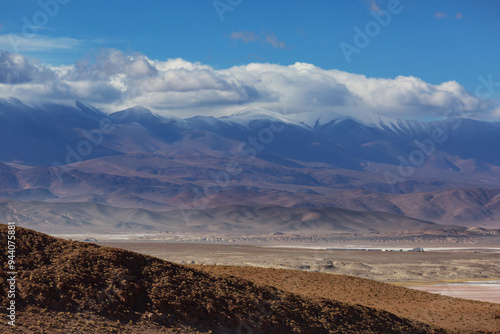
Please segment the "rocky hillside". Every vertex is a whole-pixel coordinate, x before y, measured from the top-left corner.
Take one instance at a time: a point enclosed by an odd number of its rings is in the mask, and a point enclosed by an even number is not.
[[[364,306],[328,300],[311,299],[232,276],[213,276],[198,270],[127,251],[55,238],[30,230],[17,227],[16,242],[17,281],[18,293],[16,299],[18,310],[17,326],[14,332],[4,321],[0,326],[1,332],[24,333],[164,333],[175,329],[179,332],[246,333],[445,333],[444,330],[431,328],[427,325],[397,316],[391,313]],[[7,225],[0,225],[2,245],[6,245]],[[7,303],[6,286],[4,283],[0,295],[2,306]],[[2,263],[6,263],[6,253],[2,252]],[[6,273],[2,271],[2,281],[6,280]]]

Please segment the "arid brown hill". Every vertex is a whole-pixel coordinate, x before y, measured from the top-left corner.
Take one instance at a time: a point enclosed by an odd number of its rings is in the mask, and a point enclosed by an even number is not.
[[[213,275],[218,275],[240,277],[250,280],[255,283],[267,285],[308,298],[331,299],[352,304],[357,304],[372,307],[390,312],[402,317],[424,322],[444,328],[454,333],[467,334],[475,333],[479,334],[494,333],[500,333],[500,304],[497,304],[444,296],[406,288],[376,281],[347,275],[269,268],[211,265],[196,265],[191,267],[200,269]]]
[[[17,228],[16,240],[17,246],[16,255],[18,294],[16,300],[18,307],[17,327],[14,331],[6,323],[4,314],[0,327],[0,332],[28,333],[168,333],[174,328],[179,332],[254,333],[445,333],[444,330],[431,328],[427,325],[396,316],[388,312],[358,305],[351,305],[331,300],[315,300],[282,291],[268,286],[258,285],[247,280],[228,276],[212,276],[207,273],[132,252],[51,237],[28,229]],[[2,271],[2,287],[0,297],[3,313],[6,305],[6,274]],[[2,248],[6,250],[7,225],[0,225]],[[6,264],[6,252],[2,251],[1,262]]]

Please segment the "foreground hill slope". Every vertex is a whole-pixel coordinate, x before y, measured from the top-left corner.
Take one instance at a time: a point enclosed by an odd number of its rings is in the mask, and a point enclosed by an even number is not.
[[[17,228],[16,240],[17,280],[18,291],[16,302],[18,309],[18,327],[13,331],[2,321],[0,329],[3,333],[63,333],[74,332],[97,333],[165,333],[167,329],[177,328],[181,332],[201,332],[232,333],[241,332],[264,333],[447,333],[440,329],[433,329],[425,324],[402,318],[385,311],[358,305],[351,305],[331,300],[313,300],[239,278],[226,276],[213,276],[198,270],[127,251],[55,238],[25,228]],[[0,291],[0,299],[3,306],[7,304],[6,284]],[[0,225],[0,235],[4,245],[7,234],[6,225]],[[6,254],[2,252],[2,261],[6,264]],[[6,280],[6,274],[2,271],[2,279]]]
[[[325,299],[330,299],[351,304],[358,304],[384,310],[395,314],[399,316],[429,323],[460,333],[500,333],[500,304],[496,304],[450,297],[415,290],[353,276],[281,269],[231,266],[209,266],[197,265],[192,267],[202,270],[213,275],[231,276],[245,278],[257,284],[264,284],[308,298]]]

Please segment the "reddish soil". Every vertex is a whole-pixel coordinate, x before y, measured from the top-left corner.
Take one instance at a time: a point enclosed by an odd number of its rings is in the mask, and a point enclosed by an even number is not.
[[[291,270],[233,266],[198,266],[191,266],[214,275],[230,276],[248,279],[258,284],[263,284],[306,297],[317,299],[323,298],[371,307],[384,310],[402,317],[425,322],[453,331],[464,333],[500,333],[500,304],[491,303],[448,297],[415,290],[362,278],[344,275],[299,271]]]

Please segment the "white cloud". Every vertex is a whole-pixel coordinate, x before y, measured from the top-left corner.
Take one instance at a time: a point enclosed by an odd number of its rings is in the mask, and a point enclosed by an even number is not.
[[[454,81],[445,82],[439,85],[432,85],[418,78],[412,77],[399,76],[394,79],[368,78],[364,76],[351,74],[344,72],[340,72],[337,76],[340,82],[344,83],[348,89],[356,95],[365,106],[377,111],[389,114],[405,114],[422,113],[428,115],[438,115],[443,112],[454,110],[464,112],[472,112],[480,110],[483,107],[480,100],[466,91],[461,85]]]
[[[54,76],[52,71],[44,67],[31,62],[21,55],[7,52],[0,50],[0,83],[9,84],[16,84],[32,82],[39,82],[50,79]]]
[[[471,94],[455,81],[434,85],[415,77],[400,76],[393,79],[383,78],[369,78],[365,76],[336,70],[325,70],[310,64],[298,63],[288,66],[264,63],[255,63],[218,70],[204,64],[188,62],[182,59],[153,60],[141,54],[128,54],[115,50],[103,50],[92,61],[56,67],[34,63],[21,55],[0,51],[0,97],[10,97],[61,100],[78,99],[112,111],[138,104],[148,106],[184,117],[197,114],[218,115],[237,112],[247,107],[257,107],[290,112],[302,112],[310,110],[333,110],[343,113],[376,112],[403,118],[424,118],[440,116],[447,112],[473,113],[478,112],[485,113],[498,107]],[[500,117],[498,113],[490,116]]]
[[[500,119],[500,106],[499,106],[491,112],[491,116],[496,119]]]
[[[255,42],[259,40],[259,36],[255,32],[251,31],[241,31],[237,32],[233,32],[229,37],[234,40],[242,40],[246,44],[250,42]],[[264,43],[269,44],[273,47],[279,49],[285,49],[287,46],[285,42],[278,39],[275,33],[271,32],[266,34],[262,38]]]
[[[282,49],[286,48],[286,43],[282,41],[278,40],[277,35],[276,37],[275,33],[271,33],[266,35],[266,43],[270,44],[275,48]]]
[[[448,18],[448,14],[445,12],[437,12],[433,15],[437,18],[440,19],[444,19]],[[451,17],[456,19],[459,20],[463,18],[463,14],[461,12],[457,11],[456,12],[454,16],[452,15]]]
[[[35,35],[29,38],[16,34],[2,34],[0,37],[0,49],[7,50],[13,52],[49,51],[60,50],[68,50],[73,49],[80,45],[82,42],[76,39],[64,37],[52,37],[41,35]]]
[[[240,39],[245,43],[251,42],[255,42],[258,38],[257,34],[255,32],[251,31],[241,31],[239,32],[233,32],[230,36],[231,39],[236,40]]]

